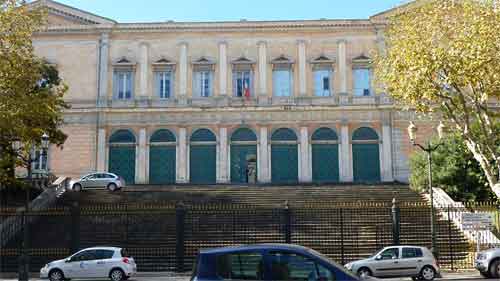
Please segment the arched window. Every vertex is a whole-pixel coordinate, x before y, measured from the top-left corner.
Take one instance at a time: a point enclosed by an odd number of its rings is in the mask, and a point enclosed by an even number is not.
[[[135,143],[136,141],[136,139],[133,133],[128,130],[123,129],[115,132],[111,135],[109,142],[112,143]]]
[[[290,129],[286,128],[280,128],[274,132],[271,138],[272,141],[297,141],[297,137],[294,131]]]
[[[231,137],[231,141],[257,141],[257,137],[253,131],[247,128],[239,128],[233,133]]]
[[[216,141],[216,136],[208,129],[197,129],[191,136],[190,141],[193,142],[201,142],[212,141]]]
[[[151,136],[150,141],[151,143],[160,142],[174,142],[176,141],[176,137],[175,136],[170,130],[165,129],[162,129],[158,130]]]
[[[378,135],[375,130],[372,129],[367,127],[361,127],[354,131],[352,138],[353,141],[360,141],[373,140],[377,140],[379,139]]]
[[[311,137],[312,141],[321,141],[338,140],[338,137],[335,131],[329,128],[323,127],[318,129],[317,129]]]

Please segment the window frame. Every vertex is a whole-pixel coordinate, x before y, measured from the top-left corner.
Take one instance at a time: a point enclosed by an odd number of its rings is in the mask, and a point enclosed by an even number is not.
[[[155,87],[155,97],[163,100],[165,99],[169,99],[173,98],[174,88],[174,82],[175,80],[174,73],[175,72],[170,69],[159,69],[154,71]],[[168,81],[168,87],[166,87],[166,81]],[[161,87],[161,84],[163,84],[163,87]],[[168,96],[166,95],[167,93],[168,91]],[[164,79],[167,78],[168,76],[168,79]]]
[[[274,68],[273,71],[272,81],[273,85],[273,91],[272,96],[275,97],[290,97],[294,96],[293,81],[293,71],[291,67],[285,68],[280,68],[282,67],[278,68]],[[281,83],[277,83],[278,78],[277,76],[278,72],[288,72],[288,91],[287,95],[283,95],[279,94],[283,91],[278,91],[278,85],[282,84]]]
[[[370,67],[366,66],[359,66],[361,67],[357,67],[353,68],[353,96],[358,97],[372,97],[374,93],[373,92],[372,85],[373,75],[373,71]],[[364,88],[358,87],[357,77],[356,73],[360,71],[366,71],[367,75],[368,84],[368,88]],[[365,91],[368,91],[368,95],[365,95]],[[364,79],[366,77],[363,77],[363,81]]]
[[[244,91],[244,84],[243,85],[242,83],[241,91],[241,95],[238,95],[238,80],[242,79],[244,83],[246,79],[245,74],[248,74],[248,88],[250,93],[250,97],[254,96],[253,85],[253,73],[251,69],[234,69],[233,72],[233,77],[232,81],[233,85],[233,97],[242,98],[246,97],[245,96]]]
[[[118,100],[131,100],[134,98],[135,82],[134,84],[135,74],[134,69],[130,68],[116,68],[113,73],[114,77],[113,92],[113,99]],[[120,87],[123,87],[123,91],[120,91]],[[126,94],[129,93],[129,96]],[[127,88],[130,87],[130,89]]]
[[[314,89],[313,93],[315,97],[329,97],[333,96],[333,80],[334,70],[330,67],[317,67],[313,69],[313,85]],[[324,75],[322,78],[321,85],[323,89],[317,89],[316,79],[316,75],[320,73],[321,72],[327,72],[328,76],[327,75],[328,81],[328,94],[326,95],[323,93],[325,92],[324,87]],[[321,92],[321,95],[317,94]]]

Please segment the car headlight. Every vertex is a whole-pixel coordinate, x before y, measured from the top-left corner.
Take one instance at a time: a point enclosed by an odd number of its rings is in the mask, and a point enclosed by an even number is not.
[[[477,255],[477,259],[479,260],[483,260],[487,259],[488,255],[484,253],[480,253]]]
[[[347,263],[347,265],[346,263],[344,267],[349,270],[353,270],[352,269],[353,264],[351,263]]]

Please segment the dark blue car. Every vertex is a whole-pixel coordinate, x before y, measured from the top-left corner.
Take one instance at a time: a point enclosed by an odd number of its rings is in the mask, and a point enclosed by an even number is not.
[[[281,244],[262,244],[258,245],[253,245],[201,250],[198,256],[195,264],[191,281],[228,280],[294,280],[317,281],[339,281],[361,280],[342,266],[337,264],[319,253],[311,249],[297,245]]]

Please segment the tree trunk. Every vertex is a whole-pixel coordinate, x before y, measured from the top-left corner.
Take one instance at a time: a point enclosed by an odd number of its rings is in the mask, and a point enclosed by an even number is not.
[[[491,165],[487,156],[486,156],[478,150],[477,144],[469,138],[464,141],[466,145],[473,155],[474,157],[479,163],[482,169],[485,174],[487,180],[490,187],[497,197],[500,199],[500,183],[498,183],[498,179],[495,170],[494,166]]]

